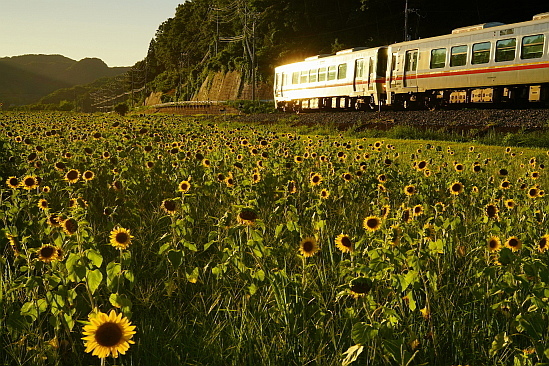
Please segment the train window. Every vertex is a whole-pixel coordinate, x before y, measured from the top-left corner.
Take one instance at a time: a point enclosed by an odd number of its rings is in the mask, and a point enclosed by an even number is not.
[[[321,67],[320,69],[319,67],[319,71],[318,80],[319,82],[326,81],[326,67]]]
[[[346,78],[347,68],[347,64],[345,63],[343,64],[338,65],[338,79],[344,79]]]
[[[411,50],[406,52],[405,67],[405,71],[416,71],[417,69],[418,54],[418,50],[417,49],[415,50]]]
[[[318,69],[313,69],[309,71],[309,82],[311,82],[312,83],[317,81]]]
[[[474,64],[479,64],[488,63],[490,59],[490,55],[491,43],[489,42],[484,42],[482,43],[478,43],[473,45],[472,50],[472,58],[471,63]]]
[[[355,62],[355,78],[362,78],[364,74],[364,59],[357,59]]]
[[[442,48],[438,49],[435,49],[431,50],[431,55],[430,68],[434,69],[437,68],[444,68],[446,63],[446,48]]]
[[[510,61],[515,59],[516,41],[514,37],[509,39],[499,40],[496,44],[496,48],[495,61],[497,62]]]
[[[293,72],[292,75],[292,84],[299,84],[299,77],[300,73],[298,72]]]
[[[544,39],[544,35],[538,35],[523,37],[522,42],[521,58],[524,59],[539,58],[543,56]]]
[[[301,71],[300,76],[300,84],[303,83],[308,83],[309,75],[309,71],[307,70],[305,71]]]
[[[336,66],[329,66],[328,69],[328,81],[335,80],[337,75],[337,70]]]
[[[467,60],[467,47],[466,45],[462,45],[460,46],[456,46],[451,48],[450,65],[451,67],[458,66],[462,66],[466,64]]]

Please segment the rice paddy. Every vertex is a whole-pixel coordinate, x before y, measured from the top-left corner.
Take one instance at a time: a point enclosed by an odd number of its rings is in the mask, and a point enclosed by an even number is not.
[[[122,117],[107,115],[0,114],[0,271],[0,364],[11,365],[415,365],[543,365],[549,363],[548,179],[547,174],[548,150],[425,141],[380,140],[337,134],[301,135],[284,126],[232,124],[219,119],[168,116]]]

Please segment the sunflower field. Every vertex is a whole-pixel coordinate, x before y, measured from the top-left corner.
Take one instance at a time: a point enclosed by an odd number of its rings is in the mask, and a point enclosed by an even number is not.
[[[500,365],[549,365],[549,213],[547,166],[549,158],[547,150],[420,141],[378,140],[336,133],[319,135],[299,134],[284,126],[235,124],[211,117],[144,116],[124,118],[110,115],[4,113],[0,115],[0,365]]]

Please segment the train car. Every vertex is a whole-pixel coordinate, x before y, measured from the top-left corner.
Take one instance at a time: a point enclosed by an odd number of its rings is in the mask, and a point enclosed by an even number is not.
[[[303,61],[276,67],[275,72],[274,95],[277,108],[286,111],[290,110],[295,111],[314,109],[364,109],[381,103],[385,98],[385,78],[387,63],[387,47],[377,47],[375,48],[355,48],[341,51],[333,55],[321,55],[310,57]]]
[[[308,58],[303,61],[276,67],[275,72],[274,95],[277,109],[297,111],[312,109],[375,109],[385,106],[400,108],[409,108],[489,104],[549,104],[549,12],[534,16],[530,21],[507,25],[500,23],[488,23],[456,29],[452,34],[393,44],[389,46],[343,50],[333,55],[320,55]]]
[[[484,103],[526,103],[531,102],[544,103],[549,100],[549,12],[534,16],[533,20],[514,24],[488,23],[456,29],[448,35],[393,44],[388,47],[387,90],[387,104],[406,107],[414,107],[425,105],[432,108],[436,106]]]

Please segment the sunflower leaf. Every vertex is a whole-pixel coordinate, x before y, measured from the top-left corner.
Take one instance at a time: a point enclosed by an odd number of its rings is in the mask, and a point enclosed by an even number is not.
[[[94,294],[97,289],[100,285],[102,281],[103,277],[103,275],[99,269],[96,269],[92,270],[88,270],[86,276],[86,281],[91,294]]]

